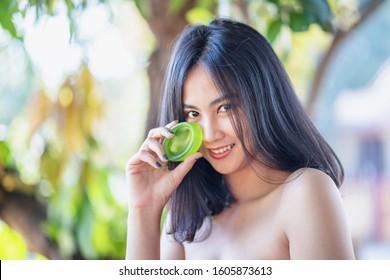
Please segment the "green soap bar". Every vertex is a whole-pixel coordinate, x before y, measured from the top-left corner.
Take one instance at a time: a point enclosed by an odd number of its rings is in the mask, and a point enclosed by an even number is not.
[[[165,138],[162,145],[169,160],[175,162],[179,162],[183,161],[190,155],[196,153],[199,149],[202,143],[203,134],[201,126],[195,122],[183,122],[178,124],[171,129],[174,133],[175,136],[172,138]]]

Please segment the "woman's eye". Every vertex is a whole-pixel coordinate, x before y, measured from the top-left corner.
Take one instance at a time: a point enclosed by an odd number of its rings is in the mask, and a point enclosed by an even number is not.
[[[222,105],[218,108],[218,112],[226,112],[230,110],[231,109],[231,105],[227,104],[226,105]]]
[[[195,111],[188,111],[190,112],[186,112],[185,115],[185,119],[193,119],[199,116],[199,113]]]

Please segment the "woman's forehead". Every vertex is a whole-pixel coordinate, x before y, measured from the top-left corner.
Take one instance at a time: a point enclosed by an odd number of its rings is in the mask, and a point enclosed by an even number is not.
[[[209,101],[209,103],[221,97],[222,95],[208,71],[208,70],[203,67],[199,65],[195,65],[190,71],[184,83],[183,92],[183,99],[184,103],[194,101]]]

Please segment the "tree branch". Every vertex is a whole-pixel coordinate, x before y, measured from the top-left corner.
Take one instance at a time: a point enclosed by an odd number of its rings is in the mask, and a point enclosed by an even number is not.
[[[33,196],[30,196],[20,192],[8,192],[4,190],[3,185],[0,184],[0,218],[23,237],[26,243],[28,248],[31,252],[39,253],[50,259],[61,259],[58,247],[53,244],[43,233],[41,227],[42,223],[46,218],[46,211],[36,200]]]
[[[336,51],[343,42],[356,30],[364,23],[368,20],[373,13],[386,1],[384,0],[379,0],[375,1],[370,1],[364,9],[358,21],[347,31],[338,30],[335,34],[331,44],[324,55],[319,65],[317,70],[308,95],[306,106],[307,112],[311,115],[313,114],[315,102],[319,97],[320,92],[320,88],[322,84],[322,80],[326,72],[330,62]]]

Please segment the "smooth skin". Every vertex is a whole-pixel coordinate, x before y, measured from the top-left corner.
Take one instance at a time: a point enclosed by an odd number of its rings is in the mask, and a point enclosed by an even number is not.
[[[170,171],[163,167],[166,162],[161,144],[164,137],[175,137],[167,132],[176,122],[151,130],[139,152],[130,159],[127,165],[127,183],[130,190],[127,253],[127,259],[354,259],[352,243],[339,191],[329,176],[322,172],[314,169],[303,169],[290,173],[273,170],[259,164],[247,161],[241,144],[232,126],[228,113],[232,105],[228,100],[220,99],[220,95],[208,73],[200,66],[195,66],[190,72],[184,84],[184,111],[186,115],[186,121],[196,121],[202,126],[204,137],[200,152],[188,158],[174,170]],[[160,239],[160,219],[163,208],[176,188],[201,155],[219,172],[225,176],[230,189],[237,201],[220,213],[206,221],[198,233],[199,241],[178,243],[163,231]],[[212,229],[208,236],[202,234],[210,225]],[[156,162],[160,162],[162,167],[157,167]],[[254,171],[256,169],[261,178]]]

